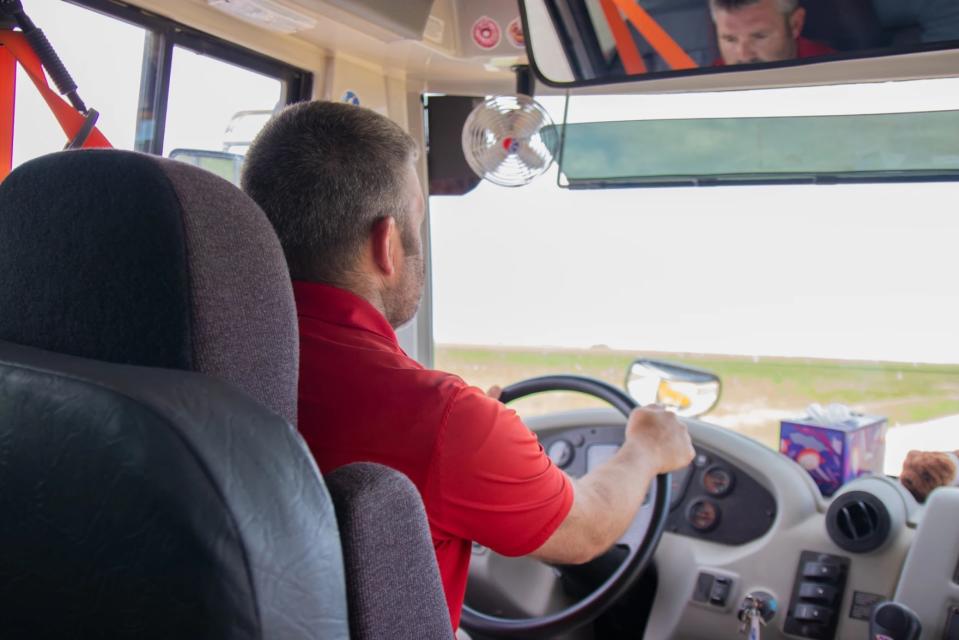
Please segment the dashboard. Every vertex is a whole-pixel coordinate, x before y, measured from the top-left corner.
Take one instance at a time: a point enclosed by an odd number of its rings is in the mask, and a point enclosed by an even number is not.
[[[762,537],[771,527],[778,512],[774,496],[746,471],[713,450],[699,445],[695,458],[688,467],[671,474],[670,510],[666,531],[729,545],[743,544]],[[607,461],[622,443],[623,431],[621,427],[590,425],[555,431],[541,437],[541,443],[553,462],[573,477],[579,477]]]
[[[809,475],[792,461],[746,437],[701,421],[687,420],[687,424],[697,455],[687,468],[671,475],[670,510],[665,530],[652,561],[656,571],[649,614],[635,636],[650,639],[742,638],[737,612],[746,595],[763,594],[774,601],[777,609],[763,629],[762,638],[868,638],[868,616],[874,603],[894,599],[918,611],[928,638],[944,638],[949,625],[959,626],[959,489],[941,489],[923,509],[893,478],[865,477],[850,483],[830,499],[823,498]],[[548,415],[527,420],[552,460],[573,477],[581,476],[610,458],[622,442],[624,420],[616,411],[598,409]],[[549,570],[520,568],[514,563],[527,561],[491,557],[476,564],[489,592],[494,581],[504,590],[518,584],[515,600],[526,615],[541,615],[562,604]],[[872,540],[847,540],[843,523],[857,518],[857,509],[879,514],[882,524]],[[593,639],[591,629],[580,629],[562,637],[571,639]],[[537,600],[529,595],[544,594]]]

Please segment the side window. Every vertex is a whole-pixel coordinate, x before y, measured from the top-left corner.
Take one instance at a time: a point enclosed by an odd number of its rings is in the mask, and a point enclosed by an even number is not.
[[[78,93],[88,107],[99,111],[98,128],[116,148],[130,149],[171,156],[206,168],[237,182],[243,155],[250,142],[278,107],[310,95],[312,79],[310,73],[157,16],[149,15],[119,3],[114,5],[93,0],[75,0],[71,3],[29,0],[24,8],[34,23],[43,30],[79,87]],[[38,156],[62,149],[66,141],[62,131],[25,72],[18,68],[13,158],[14,166]]]
[[[279,79],[263,75],[221,60],[201,55],[180,47],[174,47],[172,60],[171,77],[164,143],[164,156],[177,149],[192,149],[243,154],[252,139],[277,107],[283,105],[283,84]]]
[[[100,113],[98,127],[116,148],[134,149],[141,67],[146,36],[145,29],[89,10],[62,2],[24,2],[29,16],[38,27],[43,30],[79,87],[79,94],[86,104]],[[33,158],[62,149],[65,143],[64,134],[25,72],[18,66],[16,85],[16,118],[14,132],[13,162],[15,166]]]

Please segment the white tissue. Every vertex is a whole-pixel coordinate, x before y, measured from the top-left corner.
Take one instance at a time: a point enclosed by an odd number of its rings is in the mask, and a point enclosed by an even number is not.
[[[854,419],[853,411],[846,405],[839,403],[832,403],[824,407],[818,403],[812,403],[807,408],[807,413],[811,420],[822,426],[833,426],[841,424]]]

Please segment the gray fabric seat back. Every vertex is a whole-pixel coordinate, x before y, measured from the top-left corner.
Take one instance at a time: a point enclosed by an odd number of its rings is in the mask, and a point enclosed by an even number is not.
[[[298,345],[295,309],[286,263],[273,229],[258,206],[230,183],[212,174],[181,162],[118,150],[82,150],[52,154],[23,164],[0,184],[0,340],[108,362],[187,370],[208,374],[233,384],[295,424]]]
[[[334,501],[342,539],[348,594],[351,637],[358,640],[396,637],[449,640],[453,633],[424,508],[418,491],[408,478],[395,470],[374,463],[355,463],[340,468],[325,478]]]

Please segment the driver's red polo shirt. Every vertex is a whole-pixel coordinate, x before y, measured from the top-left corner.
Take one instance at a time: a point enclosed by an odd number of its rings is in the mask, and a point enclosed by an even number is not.
[[[410,478],[423,498],[453,626],[457,628],[465,591],[472,540],[508,556],[526,555],[542,545],[565,518],[574,500],[571,484],[565,474],[551,463],[536,438],[513,411],[453,374],[425,369],[403,352],[389,323],[371,304],[349,292],[321,284],[293,281],[300,328],[299,428],[324,474],[353,461],[372,461],[397,469]]]

